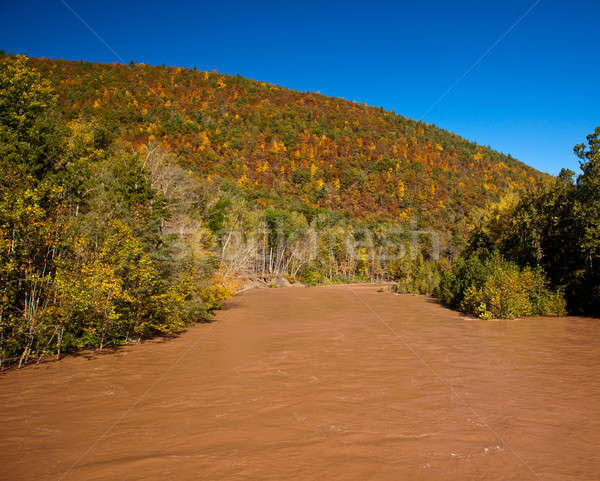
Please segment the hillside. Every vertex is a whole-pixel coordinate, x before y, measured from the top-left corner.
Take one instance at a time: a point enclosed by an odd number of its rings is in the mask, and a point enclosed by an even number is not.
[[[106,64],[30,58],[31,64],[50,80],[58,95],[59,107],[67,118],[98,118],[111,134],[137,146],[155,142],[176,154],[183,167],[211,180],[220,178],[233,181],[261,206],[276,207],[303,204],[310,207],[349,211],[353,216],[400,220],[411,219],[421,227],[438,229],[457,239],[463,236],[465,217],[473,207],[498,200],[508,191],[521,190],[545,175],[511,157],[468,141],[448,131],[377,108],[315,93],[299,92],[242,77],[171,67]]]
[[[432,294],[450,263],[464,247],[472,222],[470,211],[541,180],[544,175],[519,162],[430,125],[419,123],[386,111],[312,93],[301,93],[238,77],[174,68],[94,64],[0,55],[0,367],[84,347],[100,348],[177,330],[205,318],[244,282],[319,284],[364,281],[394,281],[396,291]]]

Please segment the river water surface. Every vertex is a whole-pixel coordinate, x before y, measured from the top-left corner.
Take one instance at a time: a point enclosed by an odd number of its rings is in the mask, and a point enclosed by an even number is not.
[[[0,480],[395,480],[600,480],[600,320],[582,318],[545,318],[508,321],[474,321],[440,306],[426,297],[380,293],[372,286],[333,287],[266,289],[249,291],[232,299],[213,323],[197,325],[175,339],[157,340],[103,354],[86,353],[0,375]]]

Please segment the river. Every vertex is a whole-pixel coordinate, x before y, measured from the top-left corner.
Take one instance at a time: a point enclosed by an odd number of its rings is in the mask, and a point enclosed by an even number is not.
[[[377,292],[377,287],[354,285],[334,287],[255,289],[234,297],[211,323],[196,325],[175,338],[154,340],[101,353],[85,352],[0,375],[0,479],[5,480],[345,480],[600,480],[600,320],[576,317],[489,321],[471,319],[444,308],[428,297]]]

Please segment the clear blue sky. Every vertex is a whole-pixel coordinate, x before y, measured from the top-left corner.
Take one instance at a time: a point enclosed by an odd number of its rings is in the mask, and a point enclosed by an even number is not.
[[[534,0],[395,2],[309,2],[171,2],[148,0],[136,2],[65,0],[122,59],[153,64],[184,66],[242,75],[299,90],[314,91],[387,108],[417,120],[533,4]],[[600,123],[600,2],[596,0],[542,0],[423,120],[509,154],[543,171],[556,174],[562,166],[577,170],[579,164],[571,149]],[[106,62],[118,61],[114,54],[73,15],[60,0],[0,2],[0,48],[7,52],[66,59]]]

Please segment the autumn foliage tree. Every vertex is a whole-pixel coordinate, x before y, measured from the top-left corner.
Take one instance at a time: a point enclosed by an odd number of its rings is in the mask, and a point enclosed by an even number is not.
[[[0,364],[11,363],[22,365],[32,358],[82,347],[98,348],[162,332],[173,332],[190,322],[207,318],[209,308],[229,293],[230,289],[212,277],[216,266],[206,257],[195,264],[206,264],[195,284],[189,282],[188,271],[178,267],[179,259],[188,248],[178,236],[165,234],[174,203],[154,187],[153,172],[139,154],[116,142],[108,127],[98,122],[81,118],[65,119],[56,109],[57,96],[49,82],[33,69],[25,57],[3,57],[0,65]],[[193,216],[193,206],[187,205],[178,210],[180,215]]]

